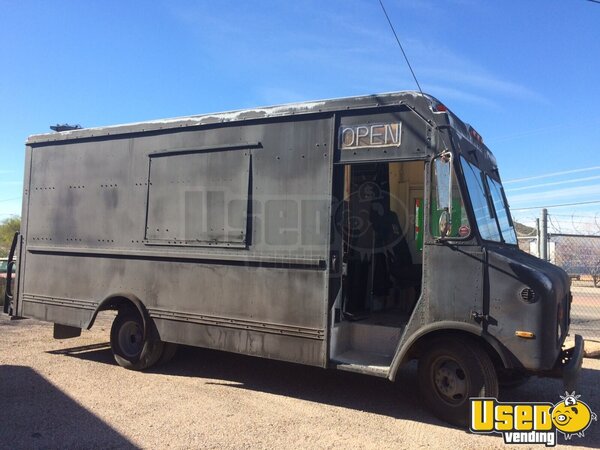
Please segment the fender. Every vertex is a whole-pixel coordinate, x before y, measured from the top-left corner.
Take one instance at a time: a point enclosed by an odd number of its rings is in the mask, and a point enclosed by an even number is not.
[[[488,334],[484,334],[479,326],[463,322],[447,321],[442,321],[426,325],[420,328],[409,337],[399,346],[394,357],[388,373],[388,379],[394,382],[398,369],[402,364],[404,359],[414,344],[421,338],[433,332],[439,331],[458,332],[465,333],[482,339],[491,346],[501,360],[503,365],[508,368],[515,366],[513,359],[496,339]]]
[[[98,312],[105,310],[116,309],[121,305],[129,303],[133,304],[138,310],[143,321],[144,331],[144,339],[149,331],[148,327],[150,323],[150,317],[142,301],[135,295],[128,293],[116,293],[107,297],[99,303],[89,320],[84,327],[89,330],[93,325],[97,316]]]

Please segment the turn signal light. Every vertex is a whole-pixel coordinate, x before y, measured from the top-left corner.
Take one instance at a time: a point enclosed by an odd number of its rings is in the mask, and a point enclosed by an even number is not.
[[[529,339],[533,339],[535,338],[535,334],[533,332],[525,331],[519,331],[519,330],[515,332],[515,334],[516,336]]]

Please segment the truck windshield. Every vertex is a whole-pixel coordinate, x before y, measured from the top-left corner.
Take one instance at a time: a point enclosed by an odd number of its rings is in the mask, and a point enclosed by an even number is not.
[[[515,232],[501,184],[488,176],[486,176],[487,181],[493,202],[493,205],[498,219],[498,223],[503,238],[506,243],[517,244],[516,232]]]
[[[484,240],[516,244],[516,235],[512,223],[503,192],[502,186],[498,182],[483,174],[480,169],[470,163],[465,159],[461,157],[461,162],[469,195],[478,227],[481,235]]]

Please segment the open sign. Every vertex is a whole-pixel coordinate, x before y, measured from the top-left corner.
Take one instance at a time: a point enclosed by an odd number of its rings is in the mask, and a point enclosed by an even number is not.
[[[360,125],[348,126],[340,128],[340,145],[341,149],[353,149],[371,147],[385,147],[394,146],[399,147],[401,144],[401,122],[396,123],[382,124]]]

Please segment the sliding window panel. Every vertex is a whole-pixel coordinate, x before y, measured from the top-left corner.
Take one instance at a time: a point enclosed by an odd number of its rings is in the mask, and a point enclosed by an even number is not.
[[[225,151],[187,151],[183,153],[162,153],[156,156],[150,155],[146,241],[151,244],[226,247],[246,247],[248,226],[248,200],[250,177],[250,150],[243,150]]]

